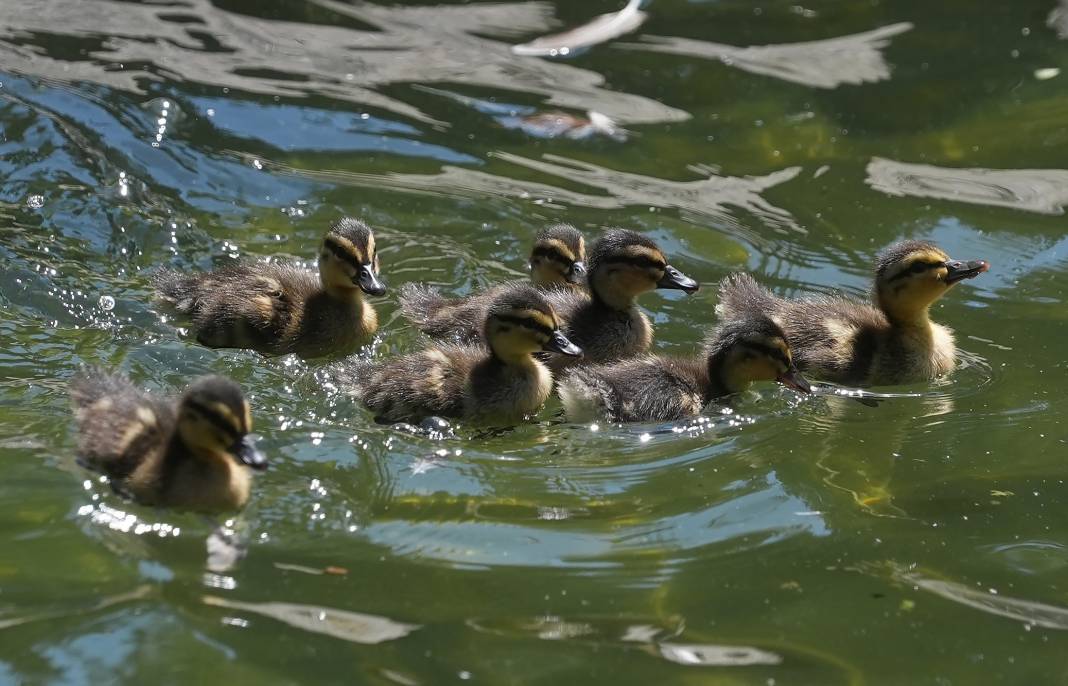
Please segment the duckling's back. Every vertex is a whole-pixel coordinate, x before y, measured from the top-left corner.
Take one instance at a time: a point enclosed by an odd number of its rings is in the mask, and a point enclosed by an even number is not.
[[[573,421],[584,421],[606,417],[612,421],[671,421],[698,415],[705,405],[708,388],[707,372],[701,361],[694,359],[677,359],[648,355],[614,364],[575,368],[560,381],[559,393],[568,417]]]
[[[120,480],[129,476],[146,460],[162,457],[174,425],[174,410],[169,404],[145,394],[124,378],[93,369],[74,378],[69,388],[77,422],[79,459],[89,466]]]
[[[482,331],[490,305],[502,293],[523,282],[515,281],[495,286],[463,298],[445,298],[436,288],[420,284],[410,283],[400,287],[399,297],[402,314],[425,334],[437,340],[465,342],[473,342],[481,339]]]
[[[819,295],[800,300],[788,300],[776,297],[747,274],[735,274],[724,280],[720,288],[720,301],[715,310],[722,320],[756,314],[765,314],[785,331],[794,361],[800,370],[827,381],[850,384],[866,384],[874,375],[881,378],[887,375],[874,373],[881,360],[893,355],[894,346],[889,324],[884,314],[869,304],[841,296]],[[906,364],[904,358],[891,364]]]
[[[479,349],[457,346],[442,345],[393,359],[375,362],[364,360],[343,363],[336,369],[339,385],[352,389],[357,397],[374,413],[376,420],[386,422],[399,422],[432,415],[461,416],[464,411],[465,386],[471,369],[485,353]]]
[[[168,270],[157,274],[155,283],[161,299],[182,313],[192,316],[199,341],[211,347],[249,348],[265,352],[280,353],[290,352],[302,327],[302,318],[309,301],[322,291],[316,274],[299,266],[285,263],[258,264],[240,263],[202,274],[183,274]]]

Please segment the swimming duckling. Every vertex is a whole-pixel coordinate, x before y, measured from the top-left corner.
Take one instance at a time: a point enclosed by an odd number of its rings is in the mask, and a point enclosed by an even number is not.
[[[536,236],[529,262],[532,282],[543,289],[556,286],[581,288],[585,287],[586,267],[586,256],[585,241],[583,236],[572,224],[560,223],[542,230]]]
[[[266,470],[267,461],[250,440],[251,422],[250,407],[237,383],[219,376],[203,376],[192,383],[177,402],[145,394],[124,377],[93,369],[76,377],[69,386],[78,430],[78,452],[81,462],[110,476],[115,487],[143,503],[213,512],[240,509],[248,500],[252,478],[249,469]]]
[[[511,281],[462,298],[444,298],[436,288],[418,284],[406,284],[400,288],[401,313],[432,338],[465,342],[478,341],[481,336],[488,309],[497,296],[521,282]],[[544,289],[559,288],[583,289],[585,285],[586,267],[585,243],[582,234],[570,224],[558,224],[539,231],[531,252],[529,263],[532,283]]]
[[[574,368],[559,382],[558,391],[570,421],[585,421],[602,418],[619,422],[666,422],[697,416],[712,399],[746,390],[754,381],[773,380],[802,393],[811,393],[811,388],[795,367],[783,331],[767,317],[756,315],[718,325],[710,337],[701,356],[682,358],[646,355],[609,365],[598,365]]]
[[[297,265],[282,263],[243,263],[200,274],[186,274],[169,270],[156,274],[155,285],[160,298],[183,314],[191,315],[198,342],[210,348],[246,348],[269,354],[295,353],[308,357],[351,351],[367,340],[377,329],[377,316],[373,307],[364,301],[362,293],[378,296],[385,294],[387,287],[378,279],[379,263],[373,231],[362,221],[346,217],[334,223],[323,238],[318,265],[319,274]]]
[[[730,318],[753,312],[766,313],[786,331],[798,368],[814,377],[848,385],[879,385],[931,379],[952,370],[956,362],[956,350],[952,330],[930,321],[929,307],[960,281],[978,276],[990,267],[984,260],[962,262],[950,259],[941,249],[927,242],[907,240],[886,248],[877,258],[873,293],[874,305],[843,296],[816,296],[801,300],[788,300],[776,297],[747,274],[735,274],[721,282],[718,314]]]
[[[409,421],[432,415],[461,418],[475,421],[512,423],[536,412],[550,395],[552,384],[550,372],[532,353],[543,350],[573,356],[583,352],[561,333],[557,316],[540,291],[530,285],[518,284],[499,294],[490,306],[484,324],[484,339],[489,346],[445,344],[380,363],[364,362],[341,372],[342,383],[353,385],[356,394],[381,422]]]
[[[651,346],[653,331],[649,320],[636,305],[637,296],[657,288],[682,290],[689,294],[698,291],[699,284],[668,264],[666,257],[653,241],[636,232],[622,229],[609,229],[594,245],[590,254],[588,272],[589,294],[557,290],[547,292],[548,299],[563,321],[566,336],[584,350],[583,363],[608,363],[644,353]],[[554,360],[551,366],[554,372],[567,365],[567,360]]]

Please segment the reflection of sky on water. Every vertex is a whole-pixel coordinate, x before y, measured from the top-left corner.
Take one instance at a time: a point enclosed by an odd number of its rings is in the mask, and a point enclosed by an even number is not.
[[[1068,202],[1068,170],[1054,169],[1016,169],[950,168],[924,164],[912,164],[876,157],[868,164],[866,183],[875,190],[891,195],[941,199],[983,205],[1016,209],[1044,214],[1062,215]]]
[[[787,492],[773,471],[769,472],[760,490],[739,494],[722,502],[626,527],[614,526],[604,533],[597,531],[598,520],[585,517],[577,520],[566,519],[558,525],[542,523],[536,527],[501,521],[428,521],[379,519],[368,524],[362,531],[371,541],[390,548],[397,554],[473,566],[575,566],[591,568],[613,567],[621,563],[616,557],[662,549],[669,560],[682,551],[693,551],[710,545],[729,544],[739,547],[756,547],[777,542],[796,535],[826,536],[831,532],[824,519],[800,498]]]
[[[2,82],[5,94],[32,109],[42,118],[55,123],[59,131],[68,138],[68,157],[49,159],[49,165],[57,164],[65,175],[77,176],[85,186],[85,191],[99,192],[100,181],[85,177],[87,173],[102,179],[105,186],[115,183],[121,170],[133,180],[139,178],[163,185],[186,201],[208,211],[232,212],[235,198],[251,205],[270,204],[293,203],[306,195],[311,184],[295,180],[280,184],[267,173],[223,156],[210,155],[193,146],[172,143],[167,139],[161,146],[154,146],[150,130],[154,132],[149,113],[136,108],[121,109],[120,103],[112,102],[110,111],[101,103],[66,89],[54,88],[41,89],[26,79],[6,78]],[[40,168],[27,165],[21,172],[28,182],[39,177]],[[133,193],[153,193],[131,182]],[[11,193],[11,179],[7,179],[4,189]],[[144,126],[143,133],[136,131],[135,122]]]
[[[165,5],[143,5],[107,0],[94,1],[90,12],[83,4],[58,0],[39,0],[29,9],[25,3],[0,3],[0,40],[0,62],[10,71],[68,82],[87,81],[141,94],[154,88],[151,84],[164,79],[287,97],[327,97],[390,111],[414,120],[441,124],[431,115],[400,99],[395,90],[389,96],[377,90],[386,85],[414,83],[457,83],[539,94],[555,105],[582,110],[595,109],[623,123],[687,120],[688,114],[649,98],[603,88],[604,76],[569,64],[512,55],[509,43],[482,37],[487,34],[507,38],[530,32],[543,32],[553,25],[553,7],[542,2],[482,3],[459,6],[393,6],[316,0],[316,4],[343,19],[330,26],[275,20],[228,12],[205,0],[183,0]],[[58,37],[85,41],[85,54],[76,59],[54,57],[46,47]],[[374,28],[368,31],[345,27],[344,17]]]
[[[789,212],[766,201],[760,194],[764,190],[790,181],[800,173],[800,167],[785,168],[763,176],[732,177],[719,175],[709,168],[692,169],[706,178],[693,181],[675,181],[601,167],[591,163],[548,154],[538,160],[500,151],[493,157],[557,177],[569,184],[578,184],[607,191],[604,195],[584,193],[545,183],[518,180],[466,168],[446,166],[437,174],[361,173],[335,171],[325,172],[289,169],[294,174],[336,184],[373,187],[403,192],[461,197],[485,198],[489,196],[527,200],[542,205],[568,205],[604,209],[624,208],[629,206],[671,208],[677,209],[682,217],[694,223],[712,222],[719,225],[725,225],[743,233],[747,231],[730,208],[750,213],[783,234],[789,229],[800,231]]]
[[[913,29],[912,23],[898,23],[861,33],[829,39],[788,44],[741,47],[725,44],[676,37],[654,36],[643,36],[644,42],[618,45],[626,49],[665,53],[721,61],[725,64],[742,70],[812,87],[832,89],[844,84],[856,85],[887,80],[890,76],[890,69],[881,52],[888,46],[890,38]]]
[[[452,163],[478,163],[477,158],[440,146],[411,139],[419,135],[418,130],[408,125],[371,116],[289,105],[267,105],[223,98],[196,98],[195,102],[201,112],[213,111],[210,121],[217,129],[245,138],[258,140],[283,151],[337,151],[342,150],[387,152],[400,155],[429,158]]]

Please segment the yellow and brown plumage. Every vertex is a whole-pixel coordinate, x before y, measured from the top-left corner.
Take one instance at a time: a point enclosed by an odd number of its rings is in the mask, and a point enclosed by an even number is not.
[[[93,369],[76,376],[69,387],[76,420],[79,461],[108,475],[116,489],[143,503],[212,512],[238,509],[248,500],[251,484],[250,469],[266,469],[266,460],[250,441],[251,411],[238,384],[224,377],[212,376],[198,378],[178,400],[168,400],[141,391],[125,377]]]
[[[643,355],[608,365],[579,366],[567,371],[558,384],[558,391],[569,419],[574,422],[601,419],[626,422],[663,422],[695,417],[715,398],[743,391],[756,381],[777,381],[804,394],[811,390],[807,382],[796,370],[784,332],[767,317],[756,315],[718,325],[712,333],[700,356],[678,357]]]
[[[588,271],[589,292],[548,291],[546,296],[564,323],[563,330],[570,340],[583,349],[582,364],[607,363],[639,355],[648,350],[652,343],[653,331],[647,316],[637,307],[636,300],[640,295],[658,288],[682,290],[687,293],[697,292],[699,284],[670,265],[664,254],[654,242],[638,233],[622,229],[609,229],[595,244],[590,253]],[[555,371],[569,365],[571,360],[557,359],[550,365]]]
[[[721,283],[718,311],[721,317],[734,318],[749,313],[765,313],[786,331],[798,368],[816,378],[849,385],[881,385],[931,379],[951,371],[956,364],[956,349],[952,330],[930,320],[928,308],[952,287],[964,279],[974,278],[989,268],[984,260],[956,261],[932,243],[910,240],[890,246],[877,257],[872,304],[842,296],[815,296],[798,300],[778,298],[747,274],[732,275]]]
[[[387,290],[378,277],[379,261],[373,232],[364,222],[346,217],[336,222],[324,236],[319,257],[318,274],[299,265],[284,263],[240,263],[207,273],[185,274],[169,270],[156,274],[155,285],[160,299],[191,318],[199,342],[210,347],[251,349],[270,354],[296,353],[308,357],[353,351],[377,330],[377,316],[373,307],[364,301],[363,294],[383,295]]]
[[[530,285],[518,284],[499,294],[488,308],[483,334],[486,344],[446,344],[433,346],[422,351],[379,362],[359,362],[343,364],[339,369],[339,383],[351,388],[380,421],[394,422],[414,420],[434,415],[479,422],[513,423],[537,412],[550,394],[552,386],[551,374],[543,363],[533,356],[536,351],[547,351],[573,356],[582,354],[559,330],[559,321],[540,291]]]
[[[469,296],[460,298],[445,298],[436,288],[418,284],[406,284],[401,287],[399,297],[402,314],[426,334],[436,339],[464,342],[480,340],[488,307],[500,294],[517,285],[517,280],[491,287]],[[529,260],[532,283],[543,289],[559,288],[581,290],[585,289],[586,255],[584,237],[573,225],[557,224],[538,232]]]

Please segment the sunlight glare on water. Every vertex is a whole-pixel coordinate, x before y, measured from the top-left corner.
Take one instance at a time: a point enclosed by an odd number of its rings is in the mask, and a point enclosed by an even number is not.
[[[203,683],[846,684],[1055,683],[1065,678],[1057,646],[1068,623],[1062,576],[1068,561],[1064,338],[1068,269],[1064,211],[1068,203],[1068,4],[1063,0],[823,3],[659,0],[643,3],[179,0],[168,2],[42,0],[0,3],[0,533],[0,683],[137,683],[162,675]],[[455,296],[525,274],[532,236],[551,222],[571,221],[592,241],[604,226],[626,226],[654,238],[677,267],[703,284],[693,297],[659,290],[640,299],[656,328],[656,352],[689,355],[715,322],[716,282],[745,269],[781,295],[840,291],[866,298],[877,250],[901,238],[931,239],[957,259],[989,259],[992,270],[955,288],[931,313],[956,332],[962,365],[946,379],[853,394],[829,385],[808,397],[762,384],[693,420],[664,424],[569,423],[554,399],[534,421],[510,428],[434,423],[378,425],[320,361],[198,346],[187,322],[154,303],[150,277],[161,266],[188,272],[249,260],[314,261],[325,226],[345,214],[372,224],[388,296],[375,299],[381,329],[360,355],[384,359],[425,343],[397,311],[397,287],[426,281]],[[227,374],[244,386],[270,470],[258,476],[247,508],[217,519],[136,505],[76,463],[66,382],[86,363],[123,370],[142,386],[173,396],[197,374]]]

